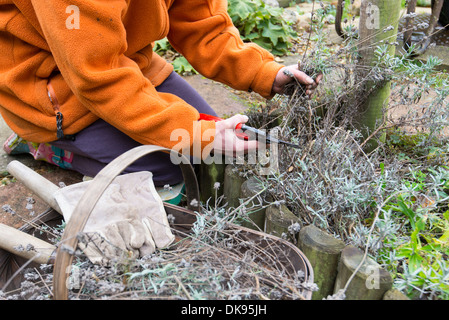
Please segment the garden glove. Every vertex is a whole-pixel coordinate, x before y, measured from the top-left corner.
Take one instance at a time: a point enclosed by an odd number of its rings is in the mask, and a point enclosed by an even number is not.
[[[151,172],[137,172],[118,176],[113,181],[107,188],[92,211],[80,236],[79,246],[92,262],[105,265],[124,254],[131,258],[140,257],[151,254],[158,248],[168,247],[174,241],[174,236],[171,231],[162,201],[157,192],[154,185]],[[75,208],[91,181],[86,181],[60,189],[55,195],[56,200],[61,208],[65,221],[69,221]]]

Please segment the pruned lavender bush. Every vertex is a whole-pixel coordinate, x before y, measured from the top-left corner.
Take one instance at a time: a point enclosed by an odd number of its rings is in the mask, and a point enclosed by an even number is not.
[[[449,190],[445,185],[449,169],[447,165],[449,110],[448,106],[449,84],[447,73],[436,70],[441,61],[431,56],[425,63],[412,60],[409,52],[393,56],[388,53],[387,47],[400,45],[395,41],[385,41],[372,47],[377,59],[373,66],[360,65],[359,60],[356,29],[354,25],[347,26],[348,37],[340,47],[333,50],[327,47],[323,18],[318,9],[313,16],[315,31],[310,38],[311,46],[299,62],[300,69],[314,76],[321,73],[323,80],[312,100],[306,97],[302,86],[294,83],[289,90],[290,96],[283,96],[250,114],[250,123],[267,128],[277,123],[281,139],[299,144],[302,148],[296,149],[279,145],[278,174],[259,176],[275,201],[282,201],[306,224],[313,224],[348,243],[368,251],[369,255],[391,271],[395,279],[395,286],[413,298],[445,299],[449,298],[448,262],[449,250],[447,205]],[[360,106],[372,91],[388,82],[391,84],[391,96],[383,111],[384,116],[367,136],[356,122]],[[373,140],[377,146],[372,151],[368,147]],[[248,166],[248,170],[257,174],[253,166]]]

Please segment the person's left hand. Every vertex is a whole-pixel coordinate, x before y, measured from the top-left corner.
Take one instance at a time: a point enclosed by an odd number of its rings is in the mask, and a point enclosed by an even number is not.
[[[311,96],[316,88],[320,82],[322,78],[321,74],[317,76],[315,80],[313,79],[305,73],[299,70],[297,65],[290,65],[292,66],[287,66],[280,69],[276,76],[272,89],[273,93],[277,93],[280,94],[284,93],[285,87],[287,84],[296,79],[299,83],[306,85],[306,95]]]

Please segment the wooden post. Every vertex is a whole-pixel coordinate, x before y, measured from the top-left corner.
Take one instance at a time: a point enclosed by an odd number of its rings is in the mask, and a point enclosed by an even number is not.
[[[265,224],[266,208],[268,205],[268,201],[266,192],[263,192],[263,188],[260,182],[254,176],[244,182],[241,187],[240,198],[244,201],[254,198],[246,204],[245,209],[248,213],[247,217],[243,222],[242,220],[242,225],[249,228],[261,231],[265,231]],[[260,195],[255,197],[258,193]]]
[[[328,296],[333,294],[334,287],[337,274],[338,264],[341,253],[345,246],[344,242],[340,240],[312,225],[310,225],[301,229],[299,233],[298,246],[308,259],[313,267],[314,273],[314,282],[320,289],[312,294],[312,300],[320,300]]]
[[[359,46],[358,50],[361,57],[359,60],[360,67],[357,75],[361,82],[371,70],[366,66],[373,66],[376,62],[377,58],[374,53],[377,46],[383,45],[382,41],[388,41],[390,44],[387,51],[388,55],[394,55],[396,46],[392,44],[396,41],[397,37],[399,17],[399,13],[401,8],[401,0],[363,0],[361,6],[359,29]],[[376,83],[372,82],[367,83],[362,90],[359,95],[368,94],[365,100],[359,105],[356,120],[357,125],[366,139],[368,138],[384,120],[384,108],[388,106],[391,89],[391,85],[389,81],[385,81]],[[371,152],[377,145],[376,140],[372,138],[366,146],[366,150]],[[380,137],[383,139],[384,135]]]
[[[221,163],[217,162],[213,162],[210,164],[201,163],[200,167],[199,178],[200,197],[202,202],[206,203],[208,200],[210,206],[213,206],[216,199],[222,195],[223,195],[224,171],[225,167],[225,161],[223,157]],[[218,189],[216,188],[218,185]]]
[[[297,223],[300,230],[301,224],[300,219],[296,216],[288,209],[286,205],[283,204],[279,206],[274,205],[270,205],[266,210],[265,231],[267,233],[282,238],[291,242],[295,244],[297,243],[297,232],[290,232],[289,227]]]
[[[240,171],[237,166],[230,164],[226,166],[224,176],[224,184],[223,189],[224,201],[227,202],[227,208],[237,208],[240,204],[239,200],[241,187],[245,180],[245,178],[240,175]]]
[[[345,292],[346,300],[381,300],[386,292],[392,288],[393,281],[390,273],[380,267],[375,261],[368,257],[367,256],[364,262],[356,273],[347,287]],[[358,267],[364,255],[362,251],[352,246],[347,246],[342,252],[338,268],[338,273],[335,284],[334,293],[345,288],[348,281],[352,276],[354,272]]]
[[[410,300],[407,296],[398,290],[396,289],[390,289],[384,294],[383,299],[384,300]]]

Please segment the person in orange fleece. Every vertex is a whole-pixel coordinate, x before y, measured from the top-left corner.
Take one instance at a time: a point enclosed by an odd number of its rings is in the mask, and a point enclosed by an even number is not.
[[[204,155],[211,151],[224,153],[223,145],[231,146],[231,152],[256,149],[258,142],[239,140],[232,130],[239,123],[246,122],[248,117],[237,115],[218,123],[198,119],[200,113],[216,114],[207,104],[181,77],[174,73],[171,65],[154,53],[152,44],[157,40],[167,37],[173,47],[185,57],[197,71],[206,77],[225,84],[235,89],[256,92],[268,99],[283,91],[286,84],[294,80],[283,71],[287,70],[300,82],[306,85],[310,94],[318,83],[293,66],[285,66],[277,63],[269,52],[252,43],[243,43],[227,12],[227,2],[223,0],[112,0],[108,1],[94,0],[2,0],[0,5],[0,110],[2,117],[15,134],[4,146],[9,152],[22,141],[38,157],[89,176],[93,176],[117,156],[138,145],[151,144],[172,148],[179,145],[179,141],[170,137],[175,129],[184,129],[191,138],[185,147],[191,150],[196,143]],[[127,169],[128,172],[145,170],[152,171],[155,185],[175,184],[183,180],[179,168],[169,160],[168,155],[160,153],[142,158]],[[212,132],[212,139],[203,139],[207,132]]]

